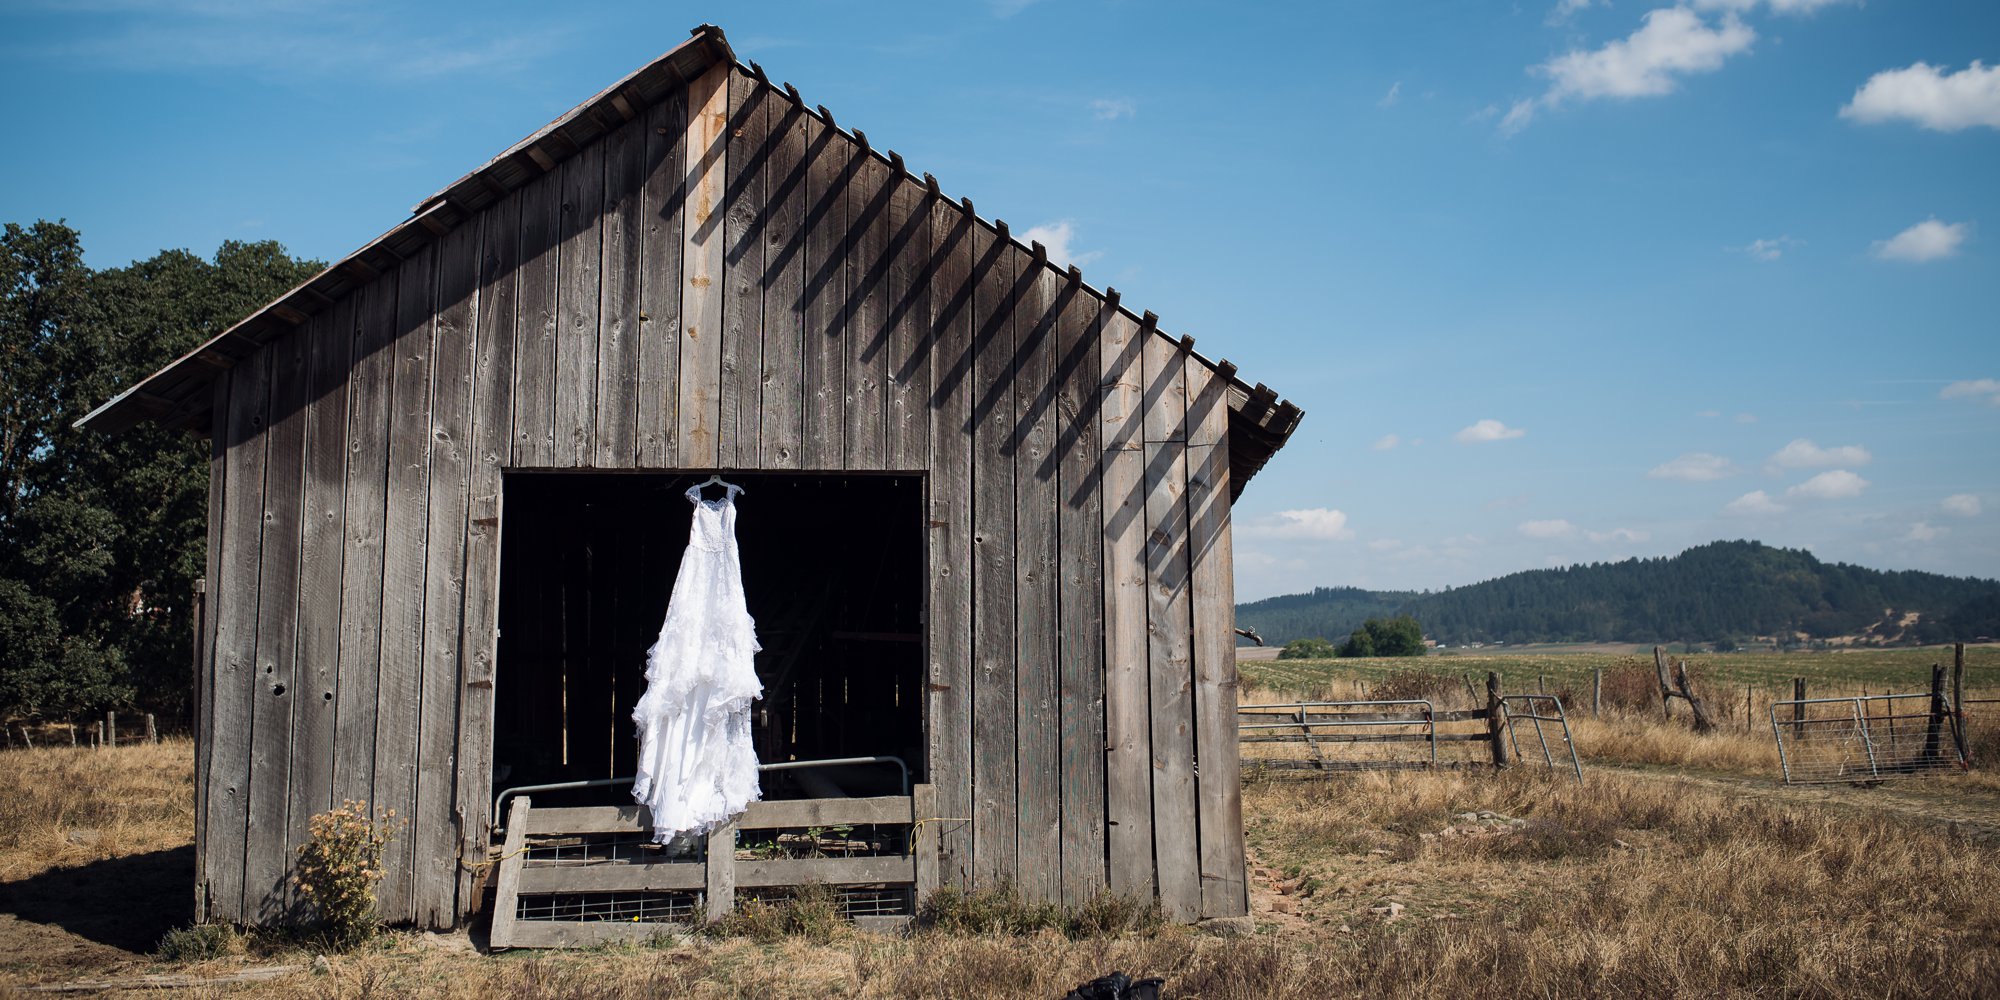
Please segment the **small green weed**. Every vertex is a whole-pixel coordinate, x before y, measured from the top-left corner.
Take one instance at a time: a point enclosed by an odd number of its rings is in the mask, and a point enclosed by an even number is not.
[[[243,950],[244,938],[233,926],[219,923],[194,925],[169,931],[155,947],[155,954],[164,961],[186,963],[206,961],[234,954]]]

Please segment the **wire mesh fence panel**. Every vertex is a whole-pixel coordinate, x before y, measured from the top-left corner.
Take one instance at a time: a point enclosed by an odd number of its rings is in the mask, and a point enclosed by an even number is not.
[[[1558,695],[1508,695],[1500,699],[1505,713],[1505,730],[1513,762],[1519,765],[1538,766],[1572,771],[1578,783],[1582,781],[1580,761],[1567,721],[1566,713]]]
[[[1240,756],[1244,772],[1252,774],[1295,774],[1465,766],[1492,762],[1485,725],[1467,712],[1437,713],[1429,699],[1247,704],[1238,709]]]
[[[1956,772],[1965,766],[1957,751],[1956,714],[1944,700],[1926,692],[1774,702],[1770,716],[1786,783],[1852,782]]]

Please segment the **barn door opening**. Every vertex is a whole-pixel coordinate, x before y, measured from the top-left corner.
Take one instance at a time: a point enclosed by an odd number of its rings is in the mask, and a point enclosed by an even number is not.
[[[691,527],[691,507],[681,493],[705,475],[508,472],[505,489],[494,732],[494,789],[632,776],[638,751],[631,714],[643,690],[646,654],[660,628]],[[912,781],[926,781],[923,730],[924,484],[920,476],[850,474],[728,474],[747,491],[739,500],[738,537],[747,603],[763,647],[755,662],[765,693],[752,711],[760,763],[894,756],[907,763]],[[894,764],[768,769],[761,778],[766,800],[902,794],[904,778]],[[627,788],[607,786],[533,796],[540,806],[630,802]]]

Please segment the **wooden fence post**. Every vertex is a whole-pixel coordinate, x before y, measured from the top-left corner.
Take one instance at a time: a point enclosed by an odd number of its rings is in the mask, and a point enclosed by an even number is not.
[[[1947,721],[1947,704],[1945,696],[1946,671],[1942,664],[1934,664],[1932,669],[1930,709],[1922,759],[1926,765],[1941,762],[1942,731]]]
[[[1717,728],[1704,703],[1695,693],[1688,675],[1686,662],[1683,660],[1678,662],[1677,679],[1679,694],[1689,705],[1693,719],[1694,730],[1698,733],[1709,733]]]
[[[1956,748],[1961,762],[1967,765],[1971,763],[1966,729],[1967,723],[1963,697],[1964,651],[1964,643],[1954,643],[1954,656],[1952,672],[1952,709],[1956,723],[1954,731]]]
[[[1603,672],[1602,667],[1593,669],[1592,704],[1592,715],[1595,719],[1600,715]]]
[[[1489,672],[1487,679],[1487,705],[1489,732],[1491,740],[1493,761],[1496,768],[1508,767],[1509,759],[1507,747],[1504,740],[1506,723],[1504,705],[1501,700],[1499,675],[1495,672]]]
[[[1665,718],[1671,719],[1671,713],[1670,706],[1673,693],[1666,660],[1662,647],[1656,645],[1653,650],[1656,669],[1656,678],[1661,694],[1663,714]]]
[[[706,919],[710,924],[726,918],[734,910],[734,868],[737,828],[733,821],[717,825],[708,833],[705,860],[706,881],[705,885]]]
[[[106,746],[116,747],[117,742],[117,728],[115,711],[107,711],[105,724],[106,730]]]
[[[1793,721],[1794,739],[1803,739],[1805,713],[1805,707],[1803,703],[1806,698],[1807,685],[1804,677],[1794,677],[1793,682],[1793,699],[1795,703],[1793,709]]]
[[[1745,719],[1746,723],[1746,733],[1752,732],[1754,727],[1753,718],[1753,703],[1754,685],[1746,683]]]
[[[106,745],[106,735],[105,724],[103,720],[98,720],[94,725],[94,733],[95,745],[101,749]]]
[[[155,714],[150,712],[143,715],[145,741],[150,744],[158,744],[158,735]]]

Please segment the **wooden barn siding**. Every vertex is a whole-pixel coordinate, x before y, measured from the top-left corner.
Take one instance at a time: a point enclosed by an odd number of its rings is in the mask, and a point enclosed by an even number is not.
[[[503,468],[698,468],[925,471],[930,476],[929,778],[938,785],[942,878],[963,885],[1012,880],[1033,898],[1079,903],[1102,889],[1159,897],[1177,919],[1243,913],[1243,864],[1231,714],[1235,674],[1230,614],[1225,383],[1187,353],[955,204],[747,72],[716,70],[467,222],[234,370],[218,389],[211,697],[205,709],[201,868],[213,918],[271,920],[295,899],[281,884],[310,814],[348,798],[409,819],[393,843],[380,896],[385,917],[441,927],[474,906],[487,832]]]

